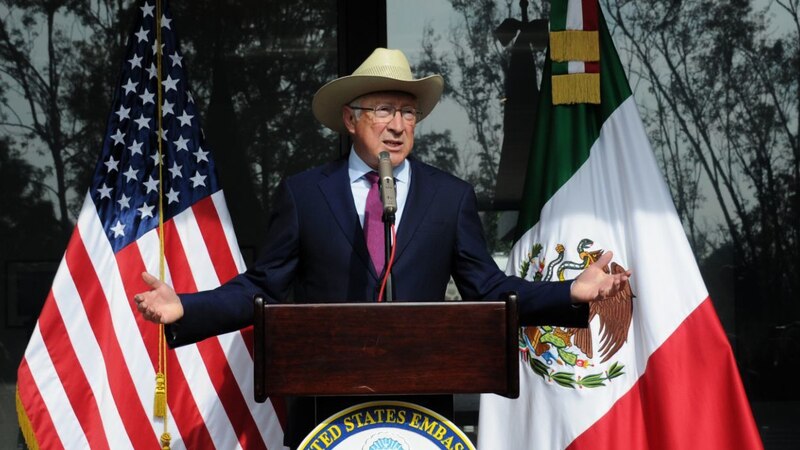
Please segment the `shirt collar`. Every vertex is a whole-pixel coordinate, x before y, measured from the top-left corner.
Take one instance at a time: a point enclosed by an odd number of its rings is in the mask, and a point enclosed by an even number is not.
[[[351,184],[363,178],[366,173],[373,171],[357,154],[351,146],[351,149],[348,160],[348,170],[350,182]],[[393,175],[396,181],[402,183],[408,183],[410,176],[410,165],[407,159],[398,166],[393,168]]]

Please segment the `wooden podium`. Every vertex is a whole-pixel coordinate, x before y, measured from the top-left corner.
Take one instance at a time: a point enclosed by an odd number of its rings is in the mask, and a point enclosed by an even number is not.
[[[309,396],[398,395],[474,393],[494,393],[511,398],[519,396],[518,316],[515,295],[504,301],[458,302],[439,302],[347,303],[282,305],[268,304],[258,296],[255,301],[254,352],[256,402],[264,402],[269,396]]]

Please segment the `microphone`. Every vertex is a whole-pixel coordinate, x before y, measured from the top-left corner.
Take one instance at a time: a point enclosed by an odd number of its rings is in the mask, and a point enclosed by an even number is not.
[[[380,184],[381,200],[384,207],[384,214],[394,215],[397,210],[397,206],[395,184],[389,153],[385,151],[379,153],[379,179]]]

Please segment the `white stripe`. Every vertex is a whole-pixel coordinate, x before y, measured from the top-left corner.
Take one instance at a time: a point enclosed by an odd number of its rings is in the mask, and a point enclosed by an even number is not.
[[[585,63],[582,61],[568,61],[568,73],[572,74],[575,73],[585,73]]]
[[[89,448],[88,441],[72,408],[64,406],[70,404],[68,398],[43,341],[38,322],[25,353],[25,357],[32,377],[40,396],[48,411],[59,439],[66,449],[78,449]],[[62,261],[62,268],[66,269]]]
[[[135,382],[135,389],[140,402],[146,411],[150,411],[152,407],[155,387],[155,371],[150,361],[150,357],[131,310],[118,267],[113,251],[98,216],[94,213],[80,216],[77,225],[107,300],[116,337],[128,370]],[[158,437],[163,432],[163,425],[155,420],[150,420],[153,434]],[[87,194],[85,207],[94,210],[94,204]],[[180,435],[173,425],[168,431],[177,439]],[[147,365],[141,362],[148,361]]]
[[[568,30],[583,30],[583,21],[582,0],[569,0],[567,10],[566,23],[565,28]]]
[[[226,205],[226,201],[222,189],[212,195],[211,198],[216,209],[229,247],[238,271],[240,273],[246,269],[246,265],[241,254],[233,226],[229,211]]]

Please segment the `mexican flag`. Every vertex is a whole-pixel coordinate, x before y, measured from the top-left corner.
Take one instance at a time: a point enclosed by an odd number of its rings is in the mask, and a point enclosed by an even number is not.
[[[548,51],[526,184],[526,204],[520,213],[519,228],[523,233],[509,255],[508,273],[543,280],[571,279],[606,250],[614,253],[611,270],[633,270],[629,289],[613,299],[591,305],[590,328],[528,327],[520,333],[520,398],[513,400],[486,394],[481,399],[478,448],[483,450],[548,449],[763,449],[728,341],[719,321],[650,146],[616,50],[596,2],[553,1],[553,13],[580,14],[584,17],[551,18],[551,33],[562,31],[554,28],[555,24],[585,33],[551,39],[551,46],[570,40],[584,46],[575,61],[552,61]],[[592,94],[580,103],[553,104],[553,98],[565,98],[564,92],[553,92],[575,83],[565,78],[574,75],[584,91],[591,91],[593,81],[599,81],[599,104],[591,104]],[[593,31],[599,42],[599,79],[587,79],[590,69],[597,63],[585,49]],[[594,31],[589,3],[594,7]]]

